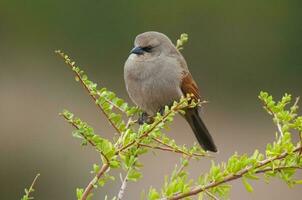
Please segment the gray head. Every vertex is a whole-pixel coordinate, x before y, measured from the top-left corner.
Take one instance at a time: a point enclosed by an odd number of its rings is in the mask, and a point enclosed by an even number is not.
[[[135,47],[131,50],[131,54],[135,54],[139,56],[148,57],[152,57],[157,56],[161,54],[169,55],[172,53],[176,53],[177,51],[174,45],[168,37],[162,33],[151,31],[149,32],[145,32],[140,34],[135,38],[134,45]]]

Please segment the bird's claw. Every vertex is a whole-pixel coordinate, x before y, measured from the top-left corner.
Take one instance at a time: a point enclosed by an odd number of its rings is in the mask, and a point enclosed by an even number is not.
[[[138,124],[141,125],[148,122],[149,121],[149,117],[147,113],[145,112],[143,112],[138,119]]]
[[[165,107],[161,107],[159,111],[159,113],[163,116],[165,112]]]

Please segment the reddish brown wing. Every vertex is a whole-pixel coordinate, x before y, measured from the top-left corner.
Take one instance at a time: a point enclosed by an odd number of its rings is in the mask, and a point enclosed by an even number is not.
[[[181,89],[184,94],[184,95],[189,94],[193,94],[196,101],[201,99],[201,97],[199,93],[198,87],[196,83],[193,79],[192,75],[188,72],[187,72],[183,74],[183,76],[181,84]]]

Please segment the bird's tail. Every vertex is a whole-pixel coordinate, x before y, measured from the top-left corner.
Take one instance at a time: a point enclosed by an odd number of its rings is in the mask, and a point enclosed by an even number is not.
[[[198,110],[199,109],[194,108],[192,109],[190,109],[186,110],[185,118],[191,127],[199,143],[203,149],[208,151],[217,152],[217,149],[211,136],[209,132],[199,115]]]

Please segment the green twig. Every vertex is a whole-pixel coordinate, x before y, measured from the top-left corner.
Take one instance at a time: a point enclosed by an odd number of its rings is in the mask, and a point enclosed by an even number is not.
[[[34,188],[34,186],[36,182],[40,175],[41,174],[37,174],[34,179],[29,189],[25,189],[25,194],[22,198],[21,200],[29,200],[34,198],[29,196],[31,195],[30,194],[35,191]]]

